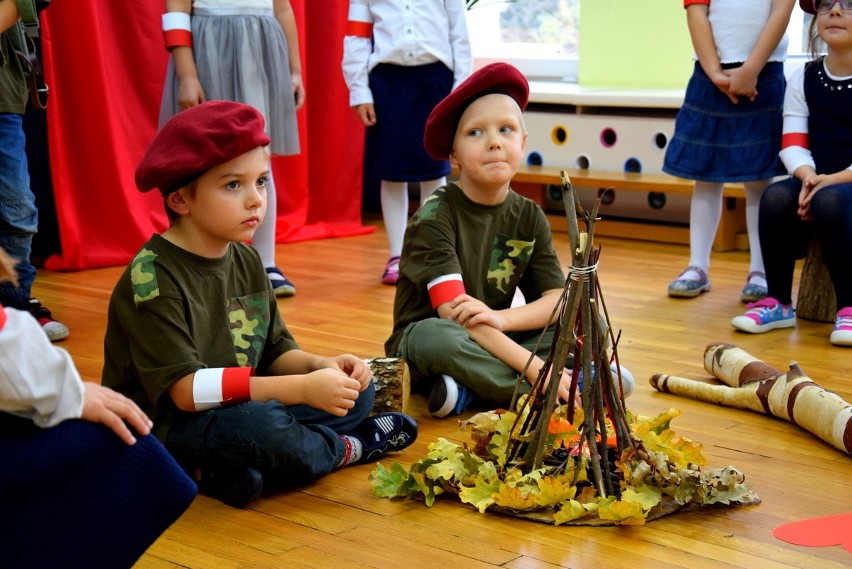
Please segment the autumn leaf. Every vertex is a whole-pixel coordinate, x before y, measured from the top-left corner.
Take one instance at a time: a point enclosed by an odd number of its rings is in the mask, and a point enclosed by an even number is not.
[[[638,502],[630,502],[618,500],[614,497],[610,497],[604,500],[599,500],[597,513],[600,519],[612,522],[621,525],[644,525],[646,520],[642,505]]]
[[[555,524],[557,525],[585,517],[597,510],[597,503],[591,503],[583,504],[575,500],[567,500],[562,506],[553,516]]]
[[[476,477],[474,486],[462,486],[458,496],[462,502],[471,504],[478,509],[480,513],[484,513],[487,508],[494,503],[493,495],[498,492],[502,484],[498,479],[488,482]]]
[[[517,511],[526,511],[538,509],[535,497],[527,488],[515,487],[506,484],[499,486],[499,490],[492,495],[495,504],[507,508]]]
[[[624,490],[621,494],[621,501],[639,503],[645,512],[650,510],[661,502],[662,496],[659,487],[644,484],[637,487]]]
[[[540,506],[554,506],[566,500],[571,500],[575,497],[577,490],[576,486],[572,486],[566,476],[560,476],[558,477],[548,477],[542,478],[537,481],[539,494],[535,499]]]
[[[407,496],[406,485],[408,478],[408,474],[402,466],[397,463],[393,463],[390,470],[387,469],[379,462],[370,474],[369,479],[372,485],[372,493],[378,496],[390,498]]]

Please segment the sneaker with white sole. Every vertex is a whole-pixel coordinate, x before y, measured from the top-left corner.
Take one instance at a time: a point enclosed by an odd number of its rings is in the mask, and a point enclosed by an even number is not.
[[[66,325],[53,319],[50,310],[46,307],[36,298],[30,298],[24,302],[11,302],[4,305],[9,307],[28,312],[36,319],[41,326],[50,341],[54,342],[65,339],[69,336],[69,330]]]
[[[473,394],[471,390],[464,385],[460,384],[448,375],[443,374],[435,382],[430,393],[428,404],[429,410],[433,417],[441,418],[462,413],[469,408],[473,400]]]
[[[416,440],[418,433],[418,426],[415,420],[409,416],[398,412],[386,412],[371,416],[363,420],[348,436],[359,438],[362,444],[362,454],[357,463],[363,463],[378,460],[388,453],[399,451],[409,446]]]
[[[840,346],[852,346],[852,306],[841,309],[842,310],[838,311],[835,326],[829,340],[833,345]]]
[[[795,323],[795,311],[791,305],[784,305],[772,297],[768,297],[746,305],[747,310],[745,314],[732,319],[731,324],[737,330],[750,333],[763,333],[775,329],[793,327]]]

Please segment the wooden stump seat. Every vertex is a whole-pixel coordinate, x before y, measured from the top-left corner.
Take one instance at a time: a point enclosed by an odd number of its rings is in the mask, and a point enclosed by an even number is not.
[[[813,238],[810,243],[803,267],[797,295],[796,310],[797,317],[818,322],[834,322],[836,317],[836,300],[834,288],[823,260],[820,243],[817,238]]]

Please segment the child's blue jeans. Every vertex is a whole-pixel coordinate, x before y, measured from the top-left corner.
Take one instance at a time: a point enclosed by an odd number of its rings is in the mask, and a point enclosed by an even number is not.
[[[182,414],[172,427],[167,437],[166,446],[180,464],[191,474],[196,469],[231,469],[252,466],[263,474],[265,484],[286,486],[310,482],[326,474],[336,467],[345,454],[345,446],[339,435],[349,433],[372,412],[375,394],[372,382],[366,390],[360,393],[354,407],[342,418],[305,405],[286,406],[276,401],[262,402],[246,402],[227,407],[200,412]]]

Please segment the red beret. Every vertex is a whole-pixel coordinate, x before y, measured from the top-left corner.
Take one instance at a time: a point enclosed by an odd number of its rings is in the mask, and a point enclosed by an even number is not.
[[[508,63],[492,63],[476,71],[456,88],[435,107],[426,121],[424,136],[424,145],[428,154],[435,160],[446,160],[452,150],[455,133],[464,110],[476,99],[489,94],[500,93],[512,97],[524,111],[529,97],[529,86],[527,80],[518,69]]]
[[[799,0],[799,4],[802,10],[807,13],[812,14],[817,14],[814,8],[814,4],[813,0]]]
[[[184,186],[209,169],[234,159],[251,150],[269,144],[270,140],[264,130],[264,118],[258,110],[246,104],[227,101],[209,101],[180,112],[169,120],[154,137],[136,170],[135,179],[138,189],[144,193],[158,187],[164,194]]]

